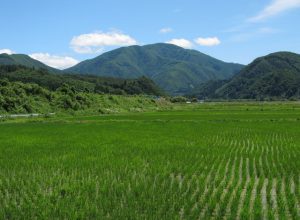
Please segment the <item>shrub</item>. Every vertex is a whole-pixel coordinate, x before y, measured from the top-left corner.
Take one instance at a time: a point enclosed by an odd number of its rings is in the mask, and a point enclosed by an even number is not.
[[[188,101],[189,100],[185,97],[181,96],[175,96],[177,97],[173,97],[169,100],[173,103],[184,103]]]

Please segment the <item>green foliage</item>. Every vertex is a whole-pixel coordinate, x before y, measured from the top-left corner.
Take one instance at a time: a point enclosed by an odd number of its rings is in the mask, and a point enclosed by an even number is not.
[[[169,44],[152,44],[154,45],[138,46],[133,46],[121,48],[105,53],[93,59],[84,61],[75,66],[64,71],[69,72],[83,74],[92,74],[102,76],[109,76],[125,78],[135,78],[143,76],[147,76],[153,80],[162,88],[170,94],[183,94],[191,90],[196,85],[207,80],[218,79],[227,79],[239,71],[243,66],[238,64],[226,63],[208,56],[197,51],[193,50],[188,50]]]
[[[75,110],[75,111],[79,110],[83,110],[90,107],[91,102],[92,102],[91,98],[88,94],[82,93],[77,93],[74,87],[70,87],[68,84],[64,84],[62,87],[58,88],[56,95],[55,105],[59,108],[63,108],[65,110]]]
[[[0,112],[21,113],[30,113],[37,110],[42,110],[44,106],[39,106],[39,104],[44,103],[42,104],[49,103],[52,97],[51,93],[47,90],[35,84],[25,84],[18,82],[12,83],[5,79],[0,79]]]

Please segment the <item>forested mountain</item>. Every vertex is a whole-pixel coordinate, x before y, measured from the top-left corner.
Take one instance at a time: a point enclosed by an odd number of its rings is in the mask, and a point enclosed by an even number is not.
[[[68,72],[82,74],[91,74],[101,76],[108,76],[126,78],[136,78],[142,76],[147,76],[153,80],[162,88],[170,94],[183,94],[191,90],[196,85],[214,79],[226,79],[231,77],[240,70],[243,66],[238,64],[226,63],[194,50],[188,50],[174,45],[161,43],[157,44],[142,46],[133,46],[120,48],[103,54],[93,59],[84,61],[64,71]]]
[[[30,57],[30,56],[23,54],[14,54],[10,55],[6,54],[0,54],[0,65],[22,65],[30,68],[43,69],[44,69],[52,73],[61,73],[63,72],[59,70],[46,65],[43,63]]]
[[[192,97],[198,97],[196,98],[203,100],[201,99],[213,98],[217,98],[216,91],[224,85],[230,81],[231,80],[210,80],[210,81],[197,85],[191,92],[186,95]]]
[[[191,93],[199,97],[234,99],[265,99],[274,98],[279,99],[300,98],[300,55],[298,54],[287,52],[277,52],[257,59],[247,66],[238,74],[228,81],[216,81],[201,85]],[[209,93],[205,92],[209,91]]]

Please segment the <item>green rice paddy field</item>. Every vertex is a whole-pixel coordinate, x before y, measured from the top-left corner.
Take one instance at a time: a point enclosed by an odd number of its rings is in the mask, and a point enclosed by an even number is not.
[[[171,111],[143,113],[131,113],[120,115],[57,117],[46,119],[19,119],[0,122],[0,219],[300,219],[300,103],[288,103],[220,103],[198,104],[187,106],[178,106]]]

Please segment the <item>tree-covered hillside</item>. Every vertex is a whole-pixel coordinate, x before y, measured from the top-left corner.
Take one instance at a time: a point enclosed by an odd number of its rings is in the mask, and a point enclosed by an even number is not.
[[[54,91],[60,87],[64,84],[71,86],[78,92],[85,92],[103,94],[127,94],[132,95],[136,94],[157,95],[155,96],[164,95],[161,89],[157,87],[153,81],[145,77],[141,77],[137,79],[122,79],[105,77],[101,77],[85,75],[52,74],[44,69],[39,69],[29,68],[24,66],[12,65],[0,65],[0,79],[6,78],[10,81],[17,81],[25,83],[34,83],[40,86],[49,90]]]
[[[0,79],[0,113],[30,113],[34,112],[43,113],[48,113],[54,109],[77,110],[81,110],[89,107],[92,101],[90,95],[87,93],[81,93],[77,92],[71,87],[65,84],[54,92],[48,90],[36,84],[29,83],[15,82],[11,82],[6,79]]]
[[[200,83],[215,79],[226,79],[231,77],[240,70],[243,66],[238,64],[228,63],[221,61],[194,50],[188,50],[174,45],[161,43],[157,44],[142,46],[133,46],[120,48],[103,54],[93,59],[84,61],[64,71],[68,72],[82,74],[91,74],[101,76],[109,76],[125,78],[136,78],[142,76],[147,76],[153,80],[162,88],[170,94],[183,94],[191,90],[196,85]]]
[[[63,114],[67,113],[78,114],[101,114],[121,112],[131,112],[169,108],[169,103],[166,101],[162,101],[153,99],[148,96],[138,95],[133,96],[100,94],[76,91],[74,87],[64,84],[54,91],[49,90],[33,83],[11,82],[6,79],[0,79],[0,120],[6,120],[4,116],[8,114],[33,113],[40,113],[48,115],[48,113],[52,113]]]
[[[17,65],[0,65],[0,114],[13,113],[43,113],[67,111],[82,111],[96,113],[94,112],[106,113],[111,107],[114,109],[122,109],[128,111],[133,108],[138,108],[143,109],[148,106],[153,107],[157,106],[155,100],[143,98],[143,95],[160,96],[165,94],[157,87],[153,81],[145,77],[141,77],[137,79],[122,79],[103,77],[60,74],[53,74],[44,69],[39,70]],[[110,95],[123,95],[118,97]]]
[[[288,52],[277,52],[257,59],[247,66],[238,74],[228,81],[215,81],[200,85],[197,89],[192,92],[192,94],[198,97],[233,99],[259,99],[257,100],[266,99],[294,99],[300,98],[300,55]]]

